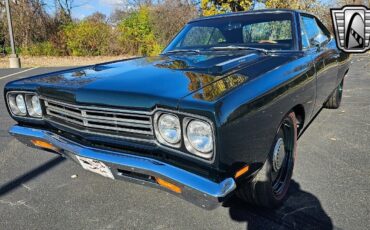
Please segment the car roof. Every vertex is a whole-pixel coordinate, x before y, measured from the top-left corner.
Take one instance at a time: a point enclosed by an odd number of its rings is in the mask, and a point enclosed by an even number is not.
[[[278,13],[286,13],[299,14],[301,13],[310,15],[315,16],[307,12],[297,10],[287,9],[259,9],[261,10],[256,10],[237,12],[227,13],[210,16],[202,17],[191,20],[189,23],[194,22],[200,21],[213,19],[220,18],[225,18],[229,17],[246,15],[255,14],[259,14]]]

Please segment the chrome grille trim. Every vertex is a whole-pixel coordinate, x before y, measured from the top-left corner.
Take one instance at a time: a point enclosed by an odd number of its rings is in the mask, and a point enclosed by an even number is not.
[[[156,144],[156,141],[153,139],[146,139],[138,138],[127,136],[120,136],[109,134],[103,133],[105,134],[95,132],[90,130],[83,130],[75,128],[70,126],[66,126],[66,125],[59,122],[53,120],[47,119],[48,121],[57,125],[67,127],[72,130],[88,134],[99,135],[107,137],[119,138],[120,139],[128,140],[140,142],[144,142],[154,144]]]
[[[45,107],[46,115],[47,115],[46,119],[59,124],[63,121],[62,125],[72,129],[71,124],[81,126],[89,132],[89,128],[94,129],[93,132],[97,134],[121,137],[127,137],[127,134],[134,134],[145,135],[150,137],[154,137],[151,112],[115,109],[84,106],[80,106],[45,98],[41,98]],[[54,119],[60,120],[57,122]],[[102,132],[98,132],[100,129]]]

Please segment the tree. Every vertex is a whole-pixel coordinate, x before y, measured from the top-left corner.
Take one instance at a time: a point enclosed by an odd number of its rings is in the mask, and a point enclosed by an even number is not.
[[[125,19],[118,25],[118,29],[119,35],[118,39],[121,45],[126,53],[134,54],[147,55],[154,55],[160,52],[162,48],[156,40],[153,30],[152,26],[149,20],[149,7],[140,7],[138,11],[133,11],[130,16]]]
[[[191,2],[182,0],[164,0],[163,2],[154,6],[150,8],[150,22],[153,27],[153,31],[158,42],[163,46],[167,45],[170,41],[182,28],[188,21],[198,16],[198,12],[195,4]]]
[[[201,0],[201,4],[202,14],[205,16],[213,15],[221,13],[229,12],[233,12],[244,11],[248,10],[253,6],[254,2],[254,0],[241,0],[237,1],[233,0]]]
[[[299,10],[306,11],[315,15],[325,24],[330,31],[332,30],[332,22],[330,12],[330,7],[324,3],[320,1],[312,0],[299,0],[293,1],[273,0],[263,0],[262,2],[265,4],[266,8],[279,8],[294,9]],[[340,7],[340,2],[336,2],[337,7]]]
[[[90,21],[96,23],[105,23],[107,22],[107,18],[105,14],[98,12],[96,12],[91,15],[85,18],[85,20]]]
[[[292,9],[305,10],[307,11],[315,8],[322,4],[315,0],[300,0],[292,1],[272,0],[263,0],[262,2],[264,3],[267,8],[279,8]]]
[[[113,24],[114,25],[116,25],[121,21],[128,17],[130,13],[126,10],[117,8],[117,9],[114,10],[109,17],[109,22]]]
[[[336,0],[340,3],[338,4],[347,5],[366,5],[364,6],[368,5],[370,8],[370,1],[368,0]]]
[[[86,19],[79,22],[75,22],[68,25],[69,26],[64,27],[63,32],[69,53],[75,56],[98,55],[104,55],[109,54],[109,46],[111,42],[111,27],[106,23],[101,21],[91,20]]]
[[[74,4],[74,0],[55,0],[55,4],[57,15],[58,18],[64,23],[62,24],[67,24],[71,22],[72,20],[72,10],[75,6]]]
[[[51,17],[47,13],[45,9],[45,3],[41,0],[20,0],[16,1],[10,1],[11,6],[14,35],[16,43],[21,47],[25,47],[37,42],[43,41],[48,39],[51,32],[49,27],[51,22]],[[0,22],[4,30],[3,33],[7,34],[8,28],[7,22],[5,14]]]
[[[127,0],[123,3],[129,6],[137,8],[144,7],[149,7],[155,4],[154,3],[154,2],[158,3],[158,1],[152,0]]]

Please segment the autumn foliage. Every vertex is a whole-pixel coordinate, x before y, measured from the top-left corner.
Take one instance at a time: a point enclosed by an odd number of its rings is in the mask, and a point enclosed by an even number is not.
[[[50,13],[47,9],[51,7],[42,0],[20,0],[11,2],[15,38],[18,53],[29,55],[65,56],[89,56],[129,54],[134,55],[157,55],[190,19],[197,17],[213,15],[223,13],[251,10],[258,8],[284,8],[297,9],[311,12],[320,17],[323,22],[331,29],[330,7],[338,7],[346,3],[346,0],[333,0],[331,6],[325,5],[326,1],[304,0],[201,0],[127,0],[125,6],[116,10],[109,17],[98,12],[83,19],[75,19],[72,14],[73,0],[55,0],[55,13]],[[7,46],[9,46],[7,25],[2,1],[0,0],[0,40],[5,39]]]

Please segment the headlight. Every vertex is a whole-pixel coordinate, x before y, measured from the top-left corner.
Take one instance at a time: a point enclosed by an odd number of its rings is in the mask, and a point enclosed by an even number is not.
[[[181,152],[188,156],[211,162],[213,162],[215,151],[215,138],[213,123],[206,118],[190,114],[184,113],[169,112],[165,111],[159,111],[154,114],[154,128],[156,140],[161,144],[175,148]]]
[[[180,122],[177,116],[165,113],[160,115],[157,122],[157,126],[156,126],[158,134],[157,133],[157,138],[161,143],[173,146],[179,143],[181,139],[181,131]]]
[[[13,94],[8,96],[8,104],[12,114],[19,116],[25,116],[27,113],[26,107],[23,95],[21,94]]]
[[[187,124],[185,138],[185,145],[188,151],[194,154],[208,159],[212,157],[213,155],[213,145],[214,147],[213,133],[212,128],[210,124],[203,121],[197,120],[192,120]]]
[[[16,105],[19,110],[19,111],[21,114],[25,114],[27,113],[25,101],[23,95],[20,94],[16,96]]]
[[[35,118],[41,118],[42,116],[42,110],[39,98],[35,93],[29,92],[8,92],[7,95],[7,99],[9,108],[12,114],[16,116],[20,116],[27,117],[27,116]]]
[[[33,117],[42,117],[42,111],[40,101],[38,96],[36,95],[26,95],[26,102],[29,115]]]

